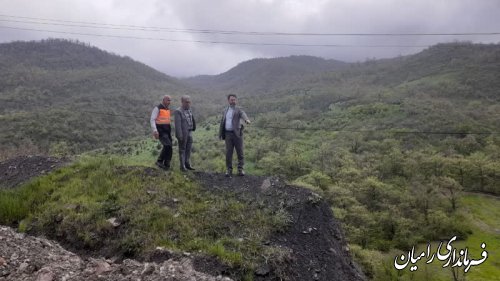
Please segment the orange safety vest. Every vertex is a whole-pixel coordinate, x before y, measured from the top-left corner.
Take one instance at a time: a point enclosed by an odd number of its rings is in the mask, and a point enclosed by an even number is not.
[[[158,106],[159,111],[158,115],[155,120],[156,124],[160,125],[163,124],[170,124],[171,120],[171,113],[170,109],[164,108],[166,107],[162,104],[161,104],[159,105]]]

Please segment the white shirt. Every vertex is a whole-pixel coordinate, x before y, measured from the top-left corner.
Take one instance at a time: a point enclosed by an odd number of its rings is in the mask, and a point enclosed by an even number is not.
[[[158,131],[157,130],[156,125],[156,119],[159,113],[159,110],[157,106],[153,109],[150,119],[150,124],[153,131],[154,132]]]
[[[232,107],[229,107],[226,114],[225,119],[225,129],[228,131],[233,131],[233,127],[232,123],[234,110]]]

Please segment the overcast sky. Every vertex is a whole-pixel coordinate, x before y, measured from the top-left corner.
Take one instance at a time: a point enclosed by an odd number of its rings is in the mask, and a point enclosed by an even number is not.
[[[418,52],[425,46],[440,42],[467,41],[490,43],[500,43],[500,35],[446,36],[402,36],[398,37],[348,36],[312,36],[254,35],[172,32],[165,30],[146,31],[135,28],[126,29],[123,25],[181,29],[295,33],[450,33],[473,32],[500,32],[500,0],[213,0],[68,0],[0,0],[0,42],[9,42],[15,40],[37,40],[50,37],[78,39],[111,52],[132,57],[170,75],[179,77],[203,74],[215,74],[223,72],[243,61],[258,57],[272,57],[305,54],[346,61],[363,61],[368,58],[386,58]],[[242,42],[264,44],[271,43],[309,45],[388,45],[400,47],[342,47],[280,46],[198,43],[193,41]],[[147,38],[160,40],[132,39],[56,33],[51,33],[46,30],[75,33]],[[96,28],[84,23],[76,24],[70,22],[86,22],[112,24],[111,28]],[[34,20],[29,18],[51,19],[60,21]],[[4,27],[13,27],[39,31],[10,29]],[[183,40],[192,42],[174,42],[168,40]],[[62,26],[55,23],[81,26]]]

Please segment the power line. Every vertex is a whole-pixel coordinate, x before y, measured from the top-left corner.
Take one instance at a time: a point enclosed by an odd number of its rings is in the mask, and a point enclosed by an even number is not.
[[[500,134],[500,132],[466,132],[444,131],[410,131],[387,129],[375,129],[367,130],[345,129],[325,128],[303,127],[294,127],[272,126],[259,126],[259,128],[268,129],[290,130],[309,131],[327,131],[336,132],[359,133],[371,133],[378,132],[398,134],[416,134],[439,135],[493,135]]]
[[[116,116],[130,118],[143,119],[147,118],[149,121],[149,117],[143,116],[125,115],[117,114],[113,113],[109,113],[94,111],[80,110],[80,112],[87,113],[97,114],[111,116]]]
[[[389,129],[374,129],[368,130],[346,129],[326,128],[304,127],[291,127],[272,125],[265,125],[263,126],[252,126],[255,128],[265,129],[282,130],[314,131],[324,131],[344,133],[373,133],[380,132],[384,133],[401,134],[411,134],[434,135],[499,135],[500,132],[467,132],[445,131],[409,131]],[[114,113],[109,113],[96,111],[82,110],[77,110],[77,112],[82,113],[86,113],[102,115],[111,116],[149,120],[149,117],[145,116],[127,115],[118,114]],[[17,103],[21,104],[21,102],[8,100],[1,100],[1,102],[10,102]]]
[[[40,29],[5,26],[0,26],[0,28],[19,30],[43,32],[77,35],[87,36],[104,37],[126,39],[148,40],[161,41],[174,42],[193,43],[216,44],[241,45],[264,46],[278,46],[301,47],[337,47],[346,48],[344,47],[353,48],[424,48],[432,46],[430,45],[353,45],[331,44],[304,44],[282,43],[264,43],[248,42],[226,41],[204,40],[194,40],[176,39],[152,37],[143,37],[123,35],[114,35],[104,34],[86,33],[78,32],[60,31]]]
[[[65,26],[88,27],[99,28],[122,29],[133,30],[156,31],[181,32],[188,33],[202,33],[240,35],[251,35],[274,36],[470,36],[483,35],[487,36],[496,35],[500,35],[500,32],[496,31],[490,32],[456,32],[448,33],[444,32],[424,33],[330,33],[308,32],[270,32],[252,31],[230,30],[208,29],[179,28],[167,27],[142,26],[134,25],[113,24],[83,21],[74,21],[53,19],[33,17],[17,16],[0,14],[0,17],[41,21],[45,21],[45,23],[37,22],[31,22],[23,21],[26,23],[30,23],[54,25],[64,25],[63,22],[68,24]],[[11,20],[13,22],[24,22]],[[4,21],[10,21],[8,20],[1,20]]]
[[[101,115],[111,116],[115,116],[131,118],[143,119],[147,118],[144,116],[126,115],[120,114],[110,113],[95,111],[81,110],[77,110],[78,112],[85,113],[89,113]],[[0,102],[14,103],[19,104],[26,105],[26,102],[15,101],[13,100],[0,100]]]
[[[150,31],[155,32],[159,31],[172,32],[181,32],[192,33],[188,31],[187,31],[171,29],[164,29],[142,28],[120,27],[106,26],[86,25],[76,24],[54,23],[46,22],[32,21],[14,20],[10,20],[0,19],[0,21],[4,22],[17,23],[23,23],[41,25],[50,25],[70,27],[81,27],[86,28],[105,29],[120,30],[143,31]]]

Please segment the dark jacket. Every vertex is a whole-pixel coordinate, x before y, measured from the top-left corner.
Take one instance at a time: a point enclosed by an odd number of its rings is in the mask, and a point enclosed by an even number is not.
[[[174,114],[175,124],[175,135],[177,139],[179,139],[186,140],[189,134],[189,125],[186,116],[184,115],[182,107],[180,107],[175,110]],[[193,114],[192,122],[193,120],[193,127],[192,131],[196,131],[196,124],[195,119]]]
[[[232,125],[235,136],[240,137],[242,136],[243,129],[243,125],[241,123],[241,118],[244,121],[248,120],[248,118],[246,114],[240,107],[236,106],[235,107],[233,113]],[[225,139],[225,127],[226,115],[229,108],[229,106],[228,106],[223,110],[219,131],[219,138],[221,139]]]

